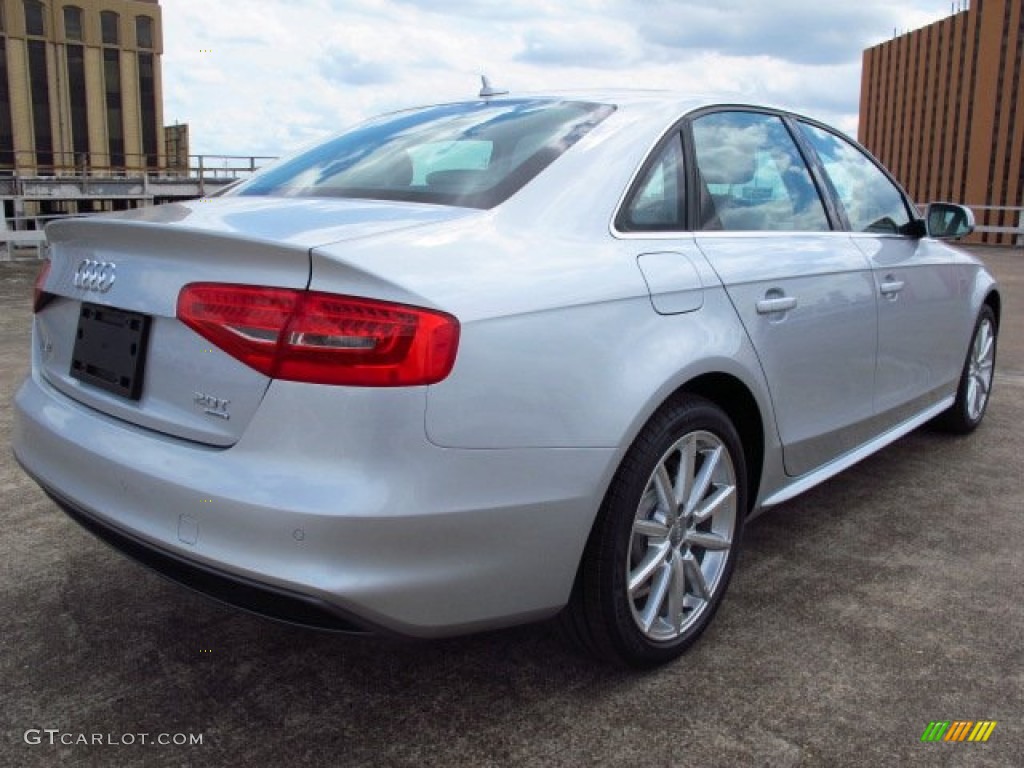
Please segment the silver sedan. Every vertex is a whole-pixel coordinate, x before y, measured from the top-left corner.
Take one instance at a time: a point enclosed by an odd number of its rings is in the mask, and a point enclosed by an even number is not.
[[[437,637],[557,616],[567,635],[599,657],[642,667],[675,658],[708,626],[726,590],[747,520],[813,486],[928,421],[965,434],[981,423],[991,390],[1000,312],[998,285],[978,261],[944,242],[972,231],[969,209],[933,203],[922,217],[887,171],[857,144],[820,122],[782,110],[645,93],[490,97],[385,114],[266,169],[217,198],[53,223],[47,229],[51,260],[36,284],[31,374],[16,396],[14,451],[21,465],[70,516],[101,538],[180,583],[260,614],[316,627]]]

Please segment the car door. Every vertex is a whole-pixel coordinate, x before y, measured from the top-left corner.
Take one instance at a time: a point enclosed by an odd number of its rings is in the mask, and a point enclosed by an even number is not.
[[[876,291],[869,261],[844,232],[835,231],[826,204],[783,117],[767,112],[733,109],[708,112],[692,119],[689,134],[694,170],[690,177],[698,203],[696,243],[720,277],[756,350],[770,388],[787,474],[805,474],[861,443],[871,417],[877,341]]]
[[[873,393],[877,432],[910,417],[948,394],[960,371],[964,350],[950,341],[961,338],[960,288],[957,269],[947,248],[913,230],[912,213],[901,190],[869,156],[850,141],[820,126],[800,121],[800,131],[813,148],[834,191],[851,232],[852,242],[870,259],[878,298],[878,362]]]

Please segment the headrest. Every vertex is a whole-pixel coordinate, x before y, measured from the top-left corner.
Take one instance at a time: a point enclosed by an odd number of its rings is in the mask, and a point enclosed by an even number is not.
[[[704,147],[700,153],[699,169],[706,183],[711,184],[744,184],[750,182],[754,177],[756,170],[756,160],[753,146],[720,145],[712,147]]]

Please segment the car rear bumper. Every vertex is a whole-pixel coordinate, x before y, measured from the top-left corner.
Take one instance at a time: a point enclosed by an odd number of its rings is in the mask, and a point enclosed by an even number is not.
[[[73,520],[102,541],[170,580],[220,601],[262,616],[289,623],[320,629],[352,633],[361,633],[374,629],[361,620],[322,600],[235,575],[188,559],[133,536],[81,508],[40,483],[47,495]]]
[[[312,402],[332,389],[276,382],[238,444],[222,450],[168,437],[110,418],[70,399],[33,374],[16,394],[13,447],[18,462],[72,518],[114,547],[188,587],[257,613],[301,624],[343,631],[379,630],[415,637],[436,637],[519,623],[553,614],[567,601],[577,566],[614,457],[605,449],[453,450],[432,446],[423,433],[422,391],[392,389],[387,410],[398,417],[382,425],[364,408],[321,410]]]

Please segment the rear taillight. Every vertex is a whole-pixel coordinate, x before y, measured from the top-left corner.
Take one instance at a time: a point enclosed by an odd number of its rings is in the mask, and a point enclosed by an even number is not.
[[[228,284],[196,283],[184,286],[178,298],[177,315],[181,321],[233,357],[272,378],[313,383],[362,386],[404,386],[433,384],[445,378],[454,366],[459,337],[459,321],[446,313],[389,302],[300,290]]]
[[[38,313],[54,298],[53,294],[45,292],[43,288],[50,271],[51,263],[48,259],[41,267],[36,277],[33,292],[33,312]]]

